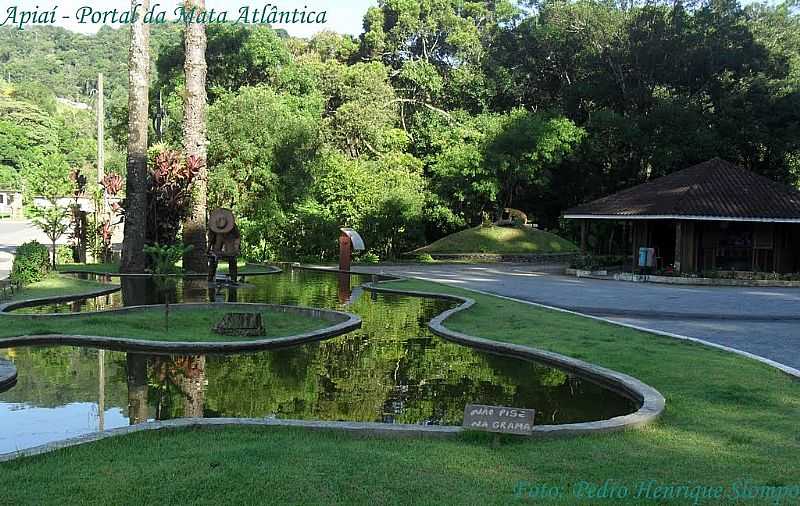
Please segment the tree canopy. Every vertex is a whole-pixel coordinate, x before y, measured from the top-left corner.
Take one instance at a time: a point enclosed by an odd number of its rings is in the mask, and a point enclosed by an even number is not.
[[[209,149],[208,160],[210,205],[232,206],[241,223],[247,257],[255,259],[333,256],[338,226],[359,227],[373,252],[392,257],[498,214],[504,207],[520,208],[545,228],[558,230],[564,208],[720,156],[782,183],[797,185],[800,174],[800,19],[796,2],[742,5],[735,0],[623,3],[592,0],[511,2],[507,0],[381,0],[364,15],[364,31],[358,38],[324,31],[306,40],[266,27],[208,26]],[[123,117],[125,85],[112,70],[125,62],[125,55],[107,45],[124,37],[122,31],[102,29],[95,37],[37,28],[20,37],[0,28],[0,74],[12,79],[0,87],[0,142],[0,176],[24,166],[33,146],[65,155],[71,165],[86,163],[91,146],[63,128],[76,122],[64,120],[52,96],[91,101],[91,80],[99,69],[112,75],[109,80],[110,120],[116,143],[124,141]],[[183,50],[180,27],[154,28],[152,49],[157,71],[151,86],[151,117],[159,120],[158,138],[174,149],[182,145]],[[45,75],[47,61],[76,65],[55,76]]]

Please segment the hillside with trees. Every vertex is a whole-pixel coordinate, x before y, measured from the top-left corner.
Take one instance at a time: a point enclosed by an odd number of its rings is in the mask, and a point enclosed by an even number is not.
[[[215,26],[207,27],[208,101],[208,205],[231,207],[241,225],[246,255],[250,260],[332,258],[337,228],[346,224],[362,232],[372,253],[386,259],[497,217],[504,207],[520,208],[546,229],[574,238],[574,234],[558,217],[565,208],[719,156],[780,182],[797,185],[800,178],[800,19],[796,2],[747,6],[728,0],[689,4],[680,3],[536,2],[428,0],[409,2],[382,0],[364,16],[364,31],[358,38],[325,31],[305,41],[265,27]],[[106,74],[111,151],[125,145],[127,126],[127,31],[103,29],[95,37],[39,28],[20,33],[0,30],[0,73],[15,91],[4,95],[0,117],[0,162],[6,178],[22,170],[34,149],[59,150],[72,165],[91,165],[89,137],[64,133],[63,107],[54,106],[54,96],[90,103],[97,72]],[[184,42],[180,29],[153,29],[150,47],[153,64],[149,99],[151,164],[157,152],[184,148]]]

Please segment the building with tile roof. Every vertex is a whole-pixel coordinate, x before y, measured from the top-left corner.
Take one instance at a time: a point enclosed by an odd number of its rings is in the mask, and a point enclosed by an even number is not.
[[[710,270],[746,270],[766,272],[800,272],[800,191],[751,172],[727,161],[717,158],[567,210],[563,217],[582,221],[582,246],[585,250],[586,229],[593,220],[612,220],[623,222],[636,258],[641,247],[655,248],[659,267],[670,267],[679,272],[696,272]]]

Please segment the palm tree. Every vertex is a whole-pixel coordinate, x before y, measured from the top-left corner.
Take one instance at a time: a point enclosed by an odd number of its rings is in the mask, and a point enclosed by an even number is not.
[[[151,0],[132,0],[132,9],[136,9],[137,4],[141,4],[137,18],[131,25],[131,37],[129,55],[128,144],[126,187],[126,196],[127,200],[122,257],[120,267],[122,272],[144,272],[146,259],[143,248],[145,244],[147,217],[147,167],[149,88],[150,55],[149,50],[149,26],[143,22],[143,13],[149,10]]]
[[[208,265],[206,255],[207,176],[206,160],[207,156],[206,117],[206,78],[207,74],[206,53],[207,38],[204,23],[188,23],[185,32],[185,63],[184,68],[186,83],[183,132],[185,149],[187,157],[196,159],[202,168],[194,183],[193,196],[190,212],[183,224],[183,243],[191,248],[183,257],[183,266],[188,272],[207,273]],[[185,7],[187,11],[195,10],[195,17],[205,9],[205,0],[186,0]]]

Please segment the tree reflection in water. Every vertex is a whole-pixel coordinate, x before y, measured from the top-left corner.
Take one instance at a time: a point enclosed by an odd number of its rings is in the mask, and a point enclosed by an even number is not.
[[[153,419],[184,417],[260,417],[460,425],[465,403],[504,405],[537,409],[537,423],[565,423],[609,418],[635,410],[633,402],[582,379],[542,365],[484,353],[437,338],[428,331],[427,321],[453,304],[445,301],[386,294],[357,295],[362,278],[305,271],[290,271],[279,275],[249,278],[236,294],[209,286],[205,280],[179,283],[175,297],[184,301],[232,300],[302,305],[340,309],[358,314],[363,320],[362,328],[347,335],[286,350],[244,354],[170,357],[108,351],[105,355],[104,405],[109,410],[127,414],[126,421],[133,424]],[[0,435],[24,429],[28,408],[69,406],[87,402],[98,409],[98,351],[71,347],[39,347],[0,351],[0,356],[12,353],[19,372],[18,386],[0,395],[0,408],[14,402],[13,427],[0,426]],[[160,303],[147,278],[125,278],[121,294],[82,301],[78,310],[92,309],[108,303],[114,306]],[[49,308],[72,312],[75,304],[61,304]],[[106,416],[106,427],[112,428],[111,417]]]

